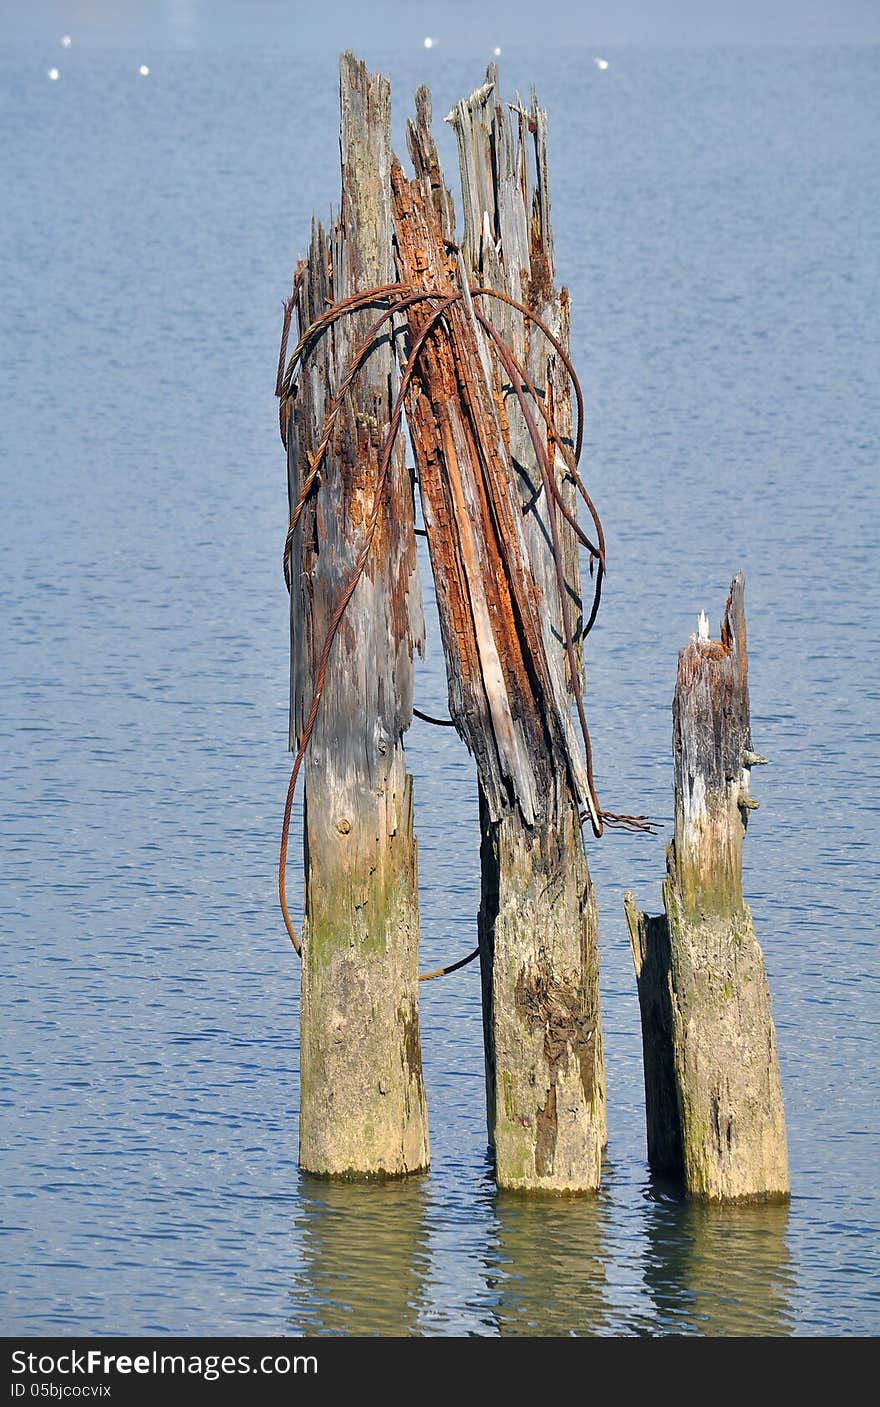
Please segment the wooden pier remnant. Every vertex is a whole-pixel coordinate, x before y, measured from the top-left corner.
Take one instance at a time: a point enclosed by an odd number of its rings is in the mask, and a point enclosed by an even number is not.
[[[649,1163],[656,1172],[682,1174],[688,1194],[714,1202],[783,1200],[790,1192],[779,1060],[764,961],[742,893],[742,843],[751,811],[758,805],[750,793],[750,769],[765,760],[752,751],[743,574],[732,581],[718,641],[709,639],[707,621],[680,654],[673,710],[675,833],[667,852],[667,875],[663,889],[665,915],[653,919],[639,912],[631,893],[625,901],[642,1011]]]
[[[436,591],[452,722],[475,758],[480,802],[482,883],[478,949],[430,978],[482,959],[488,1129],[501,1187],[581,1193],[598,1187],[606,1133],[596,910],[583,839],[585,822],[600,837],[607,823],[644,831],[647,818],[604,812],[596,796],[584,699],[583,642],[596,617],[605,569],[603,527],[578,469],[583,432],[583,397],[569,356],[569,296],[555,285],[544,114],[536,102],[502,104],[496,71],[450,115],[458,140],[464,207],[463,244],[457,244],[453,203],[440,170],[427,89],[419,90],[407,140],[415,175],[409,180],[390,151],[388,84],[344,54],[341,67],[342,207],[329,233],[316,223],[285,319],[277,384],[291,500],[284,566],[291,595],[291,745],[295,752],[282,832],[278,890],[288,933],[303,958],[300,1161],[308,1171],[345,1176],[398,1175],[427,1166],[428,1148],[418,1037],[416,855],[403,737],[412,717],[412,654],[423,632],[414,543],[413,486],[396,436],[405,412]],[[306,915],[301,943],[291,921],[284,884],[292,803],[300,770],[305,776]],[[587,553],[593,589],[584,609],[580,549]],[[288,363],[286,338],[294,305],[300,337]]]
[[[412,718],[412,653],[424,638],[414,534],[412,486],[400,442],[382,478],[379,464],[391,420],[396,377],[391,324],[370,340],[377,308],[367,306],[333,322],[302,352],[298,382],[282,394],[282,426],[287,444],[291,531],[288,538],[291,597],[291,749],[297,752],[307,729],[311,730],[304,759],[306,904],[302,949],[300,1165],[309,1172],[345,1176],[398,1176],[427,1168],[429,1151],[418,1020],[418,895],[411,778],[407,771],[402,739]],[[301,334],[333,304],[394,279],[389,173],[391,164],[389,83],[346,53],[340,63],[342,200],[339,218],[328,232],[315,223],[308,259],[297,270],[296,311]],[[283,877],[293,778],[289,795],[281,867],[281,898],[290,932]],[[366,342],[356,378],[345,384],[349,364]]]
[[[430,96],[420,89],[407,139],[415,173],[411,182],[396,164],[391,175],[400,283],[433,295],[408,309],[409,353],[420,347],[407,409],[439,608],[452,718],[476,760],[480,793],[482,878],[480,941],[483,977],[489,1128],[500,1187],[571,1192],[597,1188],[605,1139],[605,1099],[598,985],[597,918],[581,833],[581,815],[591,814],[601,830],[590,777],[579,752],[571,715],[582,618],[577,545],[570,531],[561,543],[556,512],[548,506],[552,489],[574,511],[565,453],[571,454],[571,411],[562,342],[567,342],[567,298],[553,289],[543,116],[535,103],[513,135],[491,71],[486,85],[452,114],[460,147],[465,206],[464,247],[456,245],[452,201],[443,180],[431,127]],[[526,133],[536,122],[538,185],[534,201],[527,173]],[[532,319],[547,314],[560,347],[554,350]]]
[[[571,1190],[598,1186],[606,1134],[604,1069],[599,1004],[598,920],[582,836],[579,805],[570,786],[554,789],[536,826],[525,827],[520,809],[507,807],[496,820],[481,797],[482,859],[481,938],[489,1129],[500,1183]],[[578,496],[572,476],[574,444],[572,384],[559,352],[536,323],[522,316],[513,303],[526,305],[569,352],[570,303],[567,290],[555,285],[547,145],[547,116],[533,92],[528,106],[503,103],[496,66],[492,64],[481,87],[454,106],[447,119],[456,133],[463,203],[463,256],[470,283],[500,291],[513,301],[486,299],[485,315],[515,355],[514,363],[494,362],[495,390],[503,406],[508,454],[520,500],[529,566],[539,594],[541,624],[557,707],[570,715],[575,699],[575,677],[582,673],[584,612],[576,521]],[[565,517],[547,492],[531,434],[538,427]],[[562,574],[557,578],[554,532],[561,550]],[[581,794],[588,808],[594,803],[589,781]],[[604,556],[593,564],[600,578],[604,570]]]

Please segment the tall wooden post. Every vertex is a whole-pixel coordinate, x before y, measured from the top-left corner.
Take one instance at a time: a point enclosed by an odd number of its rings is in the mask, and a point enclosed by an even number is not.
[[[464,261],[454,242],[454,219],[430,128],[430,97],[423,88],[408,138],[416,179],[407,183],[399,167],[393,168],[394,214],[401,276],[406,285],[432,291],[434,308],[453,292],[463,295],[431,332],[429,305],[417,305],[409,311],[410,343],[426,337],[407,412],[415,452],[447,664],[451,715],[476,759],[481,793],[484,880],[480,931],[489,1010],[487,1015],[490,1118],[499,1184],[511,1188],[581,1191],[598,1186],[604,1130],[604,1092],[596,972],[596,917],[580,838],[579,803],[589,790],[574,735],[558,640],[547,628],[548,601],[533,566],[519,486],[511,469],[511,435],[488,340],[471,301]]]
[[[517,807],[504,806],[496,816],[481,793],[482,891],[480,918],[489,1131],[500,1185],[588,1189],[597,1187],[606,1135],[604,1072],[599,1005],[597,916],[575,797],[569,787],[548,794],[538,822],[527,826]],[[490,65],[484,85],[454,107],[448,118],[457,136],[463,200],[465,268],[472,284],[499,290],[538,315],[567,351],[570,317],[568,290],[555,288],[547,151],[547,118],[533,93],[528,110],[502,103],[496,66]],[[508,450],[522,512],[530,568],[538,593],[542,632],[558,709],[571,713],[574,689],[562,644],[563,626],[547,498],[530,433],[511,379],[495,361],[494,382],[503,407]],[[481,309],[506,340],[569,447],[573,447],[571,386],[560,356],[539,328],[506,302],[486,298]],[[578,543],[572,528],[557,511],[578,670],[582,668],[582,598]],[[542,432],[562,499],[571,515],[577,513],[576,490],[557,446],[546,431],[537,403],[530,409]],[[591,1037],[578,1053],[555,1033],[571,1029],[572,1020]]]
[[[412,784],[405,762],[403,736],[412,719],[412,647],[422,643],[423,627],[415,548],[411,483],[401,447],[394,456],[372,551],[332,648],[320,709],[305,761],[306,915],[302,940],[300,1164],[308,1172],[353,1176],[401,1175],[426,1168],[429,1157],[418,1021],[418,915]],[[373,505],[380,449],[388,429],[396,374],[388,330],[345,397],[318,483],[299,521],[292,547],[291,634],[291,748],[298,746],[315,687],[319,656],[335,611],[355,568]],[[340,64],[342,202],[339,219],[328,234],[316,224],[298,296],[299,325],[307,326],[334,301],[394,280],[390,202],[390,91],[387,79],[372,75],[347,52]],[[318,339],[300,375],[288,440],[289,501],[293,510],[323,428],[326,411],[354,352],[377,317],[375,308],[340,319]]]
[[[789,1180],[779,1062],[766,971],[742,889],[742,844],[750,812],[757,806],[749,790],[750,768],[764,760],[752,752],[743,576],[739,574],[732,583],[718,642],[708,638],[707,622],[680,654],[673,712],[675,837],[668,849],[664,897],[665,919],[645,919],[628,894],[626,904],[638,979],[645,1043],[653,1057],[645,1062],[650,1160],[658,1171],[672,1171],[675,1149],[660,1134],[663,1120],[672,1128],[668,1091],[674,1087],[679,1123],[679,1163],[688,1193],[712,1201],[774,1200],[788,1196]]]

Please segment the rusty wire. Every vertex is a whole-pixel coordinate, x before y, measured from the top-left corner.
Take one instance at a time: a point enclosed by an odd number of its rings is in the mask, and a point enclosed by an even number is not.
[[[286,449],[284,410],[291,395],[296,366],[319,335],[341,316],[390,299],[392,305],[384,312],[353,356],[343,380],[326,414],[321,439],[311,458],[311,467],[291,516],[284,551],[283,565],[286,584],[290,591],[289,562],[292,537],[300,514],[318,477],[320,464],[328,446],[333,424],[355,375],[382,325],[399,311],[413,304],[442,296],[438,290],[416,290],[400,282],[379,286],[347,297],[333,304],[303,331],[283,375],[281,369],[286,351],[290,317],[286,302],[276,389],[281,402],[282,438]],[[605,547],[601,519],[578,472],[583,439],[584,403],[580,384],[565,348],[543,320],[523,303],[497,290],[479,287],[468,290],[471,296],[495,298],[513,307],[541,330],[562,360],[574,390],[578,412],[576,437],[573,457],[523,370],[522,375],[552,434],[563,455],[568,471],[592,517],[597,532],[598,549],[589,541],[563,503],[554,474],[550,476],[551,489],[567,520],[592,557],[601,563],[592,610],[583,634],[587,633],[596,619],[601,591],[601,577],[605,571]],[[305,266],[297,270],[292,301],[297,297]],[[461,289],[449,295],[456,302],[465,298]],[[487,320],[476,314],[484,327],[491,327]],[[503,343],[512,357],[512,350]]]
[[[551,534],[553,559],[559,599],[564,647],[569,665],[571,687],[573,692],[584,744],[588,786],[587,806],[592,827],[598,839],[603,833],[601,812],[596,795],[593,774],[591,741],[586,719],[581,678],[576,657],[567,586],[565,579],[562,548],[556,511],[560,500],[553,470],[524,393],[513,355],[504,340],[488,319],[478,315],[479,320],[495,346],[499,359],[511,382],[530,436],[545,490],[547,514]],[[603,563],[601,559],[597,581],[601,582]]]
[[[319,475],[320,468],[332,437],[333,427],[344,403],[345,398],[363,362],[373,347],[384,324],[401,310],[425,299],[425,295],[421,293],[402,298],[385,311],[372,325],[369,332],[353,353],[344,376],[326,411],[321,438],[310,459],[310,467],[291,515],[283,552],[283,570],[288,592],[291,588],[290,564],[293,539],[298,521]]]
[[[401,378],[381,454],[373,503],[362,546],[348,584],[330,622],[319,660],[311,705],[294,760],[285,806],[278,876],[280,904],[286,927],[296,952],[301,956],[301,944],[293,926],[286,900],[286,867],[290,819],[297,778],[312,734],[325,684],[330,652],[343,616],[363,573],[382,512],[384,495],[393,450],[402,417],[404,401],[424,341],[454,299],[446,298],[430,315],[412,348]]]
[[[377,286],[333,303],[302,331],[286,367],[285,362],[292,310],[295,304],[299,321],[299,292],[306,265],[299,266],[291,298],[284,303],[284,316],[275,391],[280,401],[282,439],[287,446],[285,412],[293,392],[295,369],[319,336],[340,317],[387,301],[388,305],[353,353],[343,378],[326,412],[320,442],[309,458],[309,467],[291,516],[285,541],[283,563],[286,586],[291,591],[291,557],[293,540],[302,511],[316,483],[343,400],[386,322],[415,303],[439,299],[412,345],[402,373],[380,459],[373,505],[362,545],[349,582],[331,620],[321,652],[311,704],[295,756],[286,798],[278,870],[279,900],[286,928],[296,953],[301,956],[303,948],[293,925],[286,899],[286,871],[290,821],[297,780],[314,727],[324,689],[329,658],[339,626],[365,568],[381,516],[391,458],[401,422],[404,405],[423,346],[449,308],[465,298],[462,290],[418,290],[399,282]],[[580,631],[584,638],[596,620],[606,566],[604,533],[597,511],[578,471],[583,442],[584,404],[581,386],[565,348],[542,319],[518,300],[497,290],[481,287],[468,290],[472,296],[495,298],[511,306],[539,328],[562,360],[574,392],[577,408],[577,427],[574,450],[565,442],[514,352],[488,318],[474,310],[476,320],[486,333],[515,392],[535,452],[546,498],[565,647],[585,752],[589,793],[588,808],[580,820],[590,819],[596,836],[602,836],[604,823],[633,831],[652,831],[648,816],[603,812],[596,796],[592,765],[592,751],[574,645],[557,514],[557,508],[590,555],[590,570],[597,563],[594,597],[590,614]],[[597,543],[590,542],[563,500],[555,474],[522,387],[536,405],[596,528]],[[449,966],[419,976],[426,981],[458,970],[479,956],[479,948]],[[413,715],[436,726],[455,727],[454,720],[437,719],[414,707]]]
[[[480,956],[480,950],[479,946],[463,958],[458,960],[450,965],[419,974],[419,982],[426,981],[450,974],[466,966]]]
[[[296,366],[319,335],[342,315],[359,310],[367,306],[378,304],[413,291],[405,285],[397,282],[387,285],[380,285],[365,291],[353,294],[332,304],[310,324],[301,334],[288,363],[281,381],[281,395],[287,396],[291,394]]]
[[[291,516],[285,545],[283,563],[286,585],[290,591],[289,564],[291,543],[296,524],[318,476],[320,465],[329,444],[333,426],[346,394],[381,327],[398,312],[416,303],[448,295],[453,303],[465,298],[461,289],[443,295],[437,290],[418,290],[399,282],[378,286],[334,302],[302,332],[288,363],[282,374],[288,339],[291,307],[297,299],[306,265],[301,265],[297,271],[292,298],[286,301],[275,393],[280,399],[282,440],[287,449],[285,410],[292,393],[296,367],[319,336],[341,316],[387,301],[391,302],[352,357],[343,380],[326,414],[321,439],[310,459],[310,468]],[[599,542],[598,550],[588,541],[577,523],[563,510],[578,536],[594,557],[598,555],[604,571],[604,540],[598,513],[577,471],[583,441],[584,405],[581,387],[566,350],[544,321],[524,304],[497,290],[479,287],[469,290],[471,296],[495,298],[513,307],[542,331],[562,360],[574,389],[578,413],[574,460],[568,464],[569,471],[594,521]],[[567,462],[572,458],[554,426],[552,430]],[[590,622],[594,620],[598,604],[595,600]],[[542,404],[540,409],[551,424]],[[539,400],[530,386],[534,399]]]
[[[317,318],[302,334],[283,374],[282,369],[287,346],[291,310],[305,268],[299,268],[293,295],[284,305],[285,313],[275,394],[281,399],[282,439],[286,448],[284,410],[292,392],[292,380],[296,366],[319,335],[343,314],[359,310],[387,299],[393,300],[372,327],[351,358],[345,374],[327,410],[319,444],[310,457],[310,467],[291,515],[284,547],[283,568],[288,592],[290,588],[290,556],[293,536],[301,513],[315,484],[332,435],[333,425],[357,373],[385,322],[409,306],[441,296],[436,290],[414,290],[401,283],[380,286],[338,301]],[[584,411],[582,391],[570,360],[562,345],[543,320],[521,303],[505,294],[486,288],[470,289],[471,295],[494,297],[514,307],[539,327],[560,355],[574,388],[578,410],[578,425],[574,457],[562,439],[524,371],[516,365],[563,455],[567,468],[593,519],[597,531],[598,547],[590,541],[564,503],[552,471],[545,481],[546,492],[553,496],[581,543],[600,564],[593,606],[584,634],[588,633],[596,617],[605,565],[605,546],[601,521],[577,469],[582,447]],[[497,342],[500,335],[482,314],[476,315],[481,324]],[[452,302],[465,297],[459,289],[448,296]],[[499,344],[513,357],[511,350],[501,338]]]
[[[287,415],[289,399],[284,393],[284,381],[285,365],[292,310],[296,307],[299,322],[299,292],[307,267],[306,263],[302,262],[297,269],[290,298],[284,301],[283,306],[284,311],[281,340],[276,378],[275,394],[279,401],[279,428],[283,445],[287,450]]]
[[[562,454],[568,475],[574,484],[592,517],[596,529],[597,546],[591,542],[565,504],[554,472],[550,473],[546,481],[557,505],[579,541],[589,552],[589,569],[592,578],[594,561],[598,563],[592,606],[588,617],[581,627],[581,638],[585,639],[595,623],[601,598],[603,580],[606,572],[604,531],[596,508],[578,472],[577,460],[570,447],[559,433],[554,421],[526,372],[509,346],[501,340],[513,366],[545,421],[548,431]],[[497,330],[480,314],[476,317],[493,338]]]
[[[276,377],[275,396],[281,400],[284,374],[286,362],[286,355],[292,311],[296,297],[296,290],[290,298],[283,301],[283,321],[277,373]]]

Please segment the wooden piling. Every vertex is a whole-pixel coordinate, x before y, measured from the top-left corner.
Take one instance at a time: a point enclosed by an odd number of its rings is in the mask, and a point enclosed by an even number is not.
[[[569,790],[556,793],[553,807],[531,831],[516,808],[506,808],[497,821],[482,804],[482,896],[480,920],[489,1128],[500,1182],[506,1186],[510,1156],[520,1157],[523,1127],[535,1128],[535,1186],[595,1187],[599,1179],[601,1150],[606,1140],[604,1075],[599,1008],[597,918],[577,807]],[[485,83],[453,108],[448,117],[457,137],[463,204],[463,258],[471,284],[498,290],[536,314],[568,351],[571,312],[568,291],[555,287],[547,147],[547,117],[533,92],[529,105],[503,103],[496,65],[489,65]],[[564,631],[547,497],[522,404],[506,369],[494,362],[494,385],[503,410],[508,451],[522,512],[530,568],[537,588],[546,656],[551,667],[557,708],[570,713],[575,692],[562,640]],[[541,402],[571,453],[574,446],[571,383],[560,355],[541,330],[506,301],[487,299],[484,310],[526,372],[519,385],[534,418],[540,427],[562,502],[573,517],[578,512],[575,485],[540,413]],[[570,1021],[574,1010],[593,1033],[580,1091],[568,1087],[562,1138],[559,1133],[560,1077],[552,1032]],[[578,543],[573,528],[557,511],[576,667],[583,669],[583,606]],[[547,1085],[547,1101],[535,1112],[535,1092]],[[554,1096],[557,1127],[553,1145]],[[525,1005],[524,990],[536,995]]]
[[[539,508],[523,513],[525,482],[536,497],[537,468],[521,422],[508,406],[492,346],[469,288],[469,277],[485,271],[477,257],[476,202],[466,199],[465,251],[455,245],[452,203],[442,177],[430,125],[430,97],[423,88],[408,136],[416,179],[407,182],[399,165],[393,169],[394,215],[401,281],[436,294],[434,302],[409,309],[410,345],[426,338],[407,407],[438,601],[453,720],[476,758],[480,789],[483,885],[480,928],[485,1004],[489,1121],[499,1185],[510,1188],[582,1191],[598,1186],[605,1133],[603,1064],[599,1015],[595,908],[580,833],[580,812],[590,789],[572,728],[569,687],[548,577],[550,567]],[[508,244],[510,262],[524,258],[525,279],[542,289],[536,308],[552,302],[552,263],[539,271],[535,257],[546,257],[549,226],[538,219],[538,239],[529,243],[528,188],[513,184],[510,164],[484,221],[496,245],[500,199],[510,199],[519,235]],[[521,331],[505,330],[549,400],[561,373],[547,366],[547,348]],[[463,159],[463,177],[483,180],[480,199],[490,200],[485,152],[477,159]],[[498,258],[490,270],[498,288],[532,296],[519,275],[509,283]],[[569,545],[566,569],[578,606],[577,557]],[[442,323],[429,324],[443,296],[464,295],[445,309]],[[511,147],[511,164],[525,155]]]
[[[402,739],[412,717],[412,651],[424,640],[410,481],[401,446],[392,457],[373,547],[332,647],[320,707],[304,763],[306,908],[302,947],[300,1165],[309,1172],[355,1177],[404,1175],[429,1165],[428,1136],[419,1039],[417,863],[411,778],[407,771]],[[291,549],[291,749],[298,747],[315,690],[322,646],[355,567],[374,504],[380,452],[389,424],[397,373],[388,325],[344,400],[319,477],[295,528]],[[346,53],[340,63],[342,203],[339,218],[328,233],[317,223],[298,289],[297,314],[301,331],[334,302],[394,279],[389,174],[391,161],[389,84]],[[286,405],[290,512],[294,510],[324,427],[325,415],[353,354],[377,318],[375,307],[338,319],[307,353],[294,398]]]
[[[718,641],[710,640],[706,623],[680,654],[673,711],[675,835],[667,853],[663,919],[646,918],[627,894],[626,905],[642,1008],[650,1162],[657,1172],[681,1168],[688,1193],[710,1201],[725,1202],[785,1199],[789,1191],[784,1115],[777,1047],[764,961],[742,893],[742,843],[754,802],[749,787],[751,767],[764,760],[752,752],[743,575],[733,580]],[[669,1106],[674,1085],[679,1130]]]

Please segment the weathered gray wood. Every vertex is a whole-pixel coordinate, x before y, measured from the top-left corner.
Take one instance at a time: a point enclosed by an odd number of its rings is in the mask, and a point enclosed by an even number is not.
[[[510,432],[488,343],[466,298],[446,310],[443,326],[429,335],[406,409],[416,457],[446,660],[451,715],[477,761],[483,823],[484,890],[480,921],[484,973],[505,968],[503,999],[494,1010],[493,983],[489,982],[487,1019],[490,1114],[498,1182],[507,1187],[578,1191],[598,1186],[604,1130],[604,1088],[595,957],[596,917],[579,832],[579,808],[588,788],[559,667],[560,640],[547,644],[544,595],[533,570],[517,478],[511,467]],[[453,205],[444,185],[430,128],[430,99],[421,89],[408,138],[416,179],[408,183],[399,167],[393,169],[394,213],[401,278],[406,284],[446,294],[468,289],[465,265],[454,244]],[[410,344],[414,344],[430,315],[425,303],[410,310]]]
[[[761,760],[752,751],[743,576],[732,583],[718,642],[709,639],[706,623],[680,654],[674,706],[675,839],[668,849],[664,901],[666,924],[637,915],[630,895],[627,917],[648,945],[640,971],[640,989],[647,981],[670,991],[672,1048],[654,1052],[656,1065],[672,1062],[681,1128],[681,1156],[687,1192],[714,1202],[778,1199],[788,1196],[789,1180],[779,1062],[764,961],[742,893],[742,843],[750,812],[756,808],[749,789],[750,768]],[[644,1032],[645,1042],[670,1039],[661,1023]],[[655,990],[649,999],[662,1007],[665,993]],[[660,1116],[657,1108],[649,1113],[649,1125]]]
[[[499,289],[537,314],[567,350],[570,336],[570,302],[567,289],[556,288],[547,163],[547,116],[533,92],[529,107],[502,102],[496,65],[489,65],[486,82],[469,97],[458,102],[447,117],[457,136],[464,217],[463,251],[466,271],[472,285]],[[509,452],[516,473],[532,570],[542,600],[542,624],[560,706],[567,709],[566,690],[570,690],[565,653],[561,648],[562,624],[545,493],[528,429],[509,380],[494,358],[496,390],[503,401]],[[479,307],[504,336],[569,446],[573,448],[571,391],[567,372],[557,352],[539,328],[514,308],[496,299],[483,299]],[[565,551],[566,580],[580,657],[580,630],[583,614],[578,546],[573,530],[562,520],[561,535]],[[558,449],[545,432],[548,453],[566,506],[576,516],[577,492]],[[537,406],[532,411],[540,429],[546,431]]]
[[[415,551],[412,492],[401,446],[395,453],[374,546],[332,649],[323,698],[305,762],[306,915],[302,939],[300,1166],[311,1172],[351,1176],[401,1175],[428,1165],[428,1138],[418,1024],[418,907],[411,779],[406,769],[402,737],[412,718],[412,648],[422,644],[423,628]],[[318,488],[309,499],[293,540],[291,607],[291,748],[297,747],[314,691],[317,662],[334,612],[353,572],[373,503],[380,449],[389,423],[396,372],[389,336],[363,366],[336,424]],[[340,216],[328,234],[317,224],[299,294],[298,317],[302,329],[336,300],[394,279],[390,203],[390,94],[388,82],[345,53],[340,68],[342,200]],[[296,502],[333,393],[378,313],[373,309],[341,319],[319,339],[301,374],[288,436],[290,506]]]
[[[441,323],[426,337],[407,402],[407,418],[414,446],[446,659],[451,715],[476,758],[487,805],[494,820],[512,803],[519,807],[528,825],[546,809],[548,790],[561,775],[579,796],[586,790],[586,780],[568,710],[557,707],[552,665],[544,648],[539,595],[530,570],[522,513],[512,479],[485,341],[466,297],[446,309]],[[430,96],[424,88],[418,94],[418,118],[408,134],[417,177],[410,183],[397,162],[392,169],[394,221],[401,280],[409,287],[430,290],[436,302],[467,290],[467,281],[454,245],[451,197],[437,195],[442,179],[430,129]],[[408,309],[410,347],[421,337],[432,317],[432,303],[423,302]]]
[[[506,807],[496,820],[482,807],[482,896],[480,922],[489,1133],[501,1185],[595,1187],[599,1181],[601,1149],[606,1141],[603,1063],[599,1011],[597,917],[573,792],[560,790],[534,826],[527,826],[517,808]],[[536,313],[567,349],[569,341],[568,291],[555,288],[547,163],[547,120],[533,93],[529,108],[502,102],[496,66],[490,65],[485,83],[468,98],[457,103],[447,118],[456,132],[463,199],[465,268],[472,286],[497,289]],[[502,409],[503,431],[521,507],[530,569],[538,593],[544,648],[551,670],[556,710],[570,716],[573,691],[563,644],[563,626],[546,495],[530,432],[512,383],[495,356],[490,357],[496,396]],[[479,303],[528,375],[520,391],[530,383],[572,448],[571,388],[564,363],[540,329],[504,301],[486,298]],[[558,514],[578,669],[583,666],[580,632],[583,616],[578,546],[573,530]],[[542,431],[564,503],[573,515],[577,512],[575,487],[535,405],[531,413]],[[572,1068],[569,1088],[558,1057],[578,1051],[579,1084]],[[532,1155],[524,1145],[534,1135]]]

